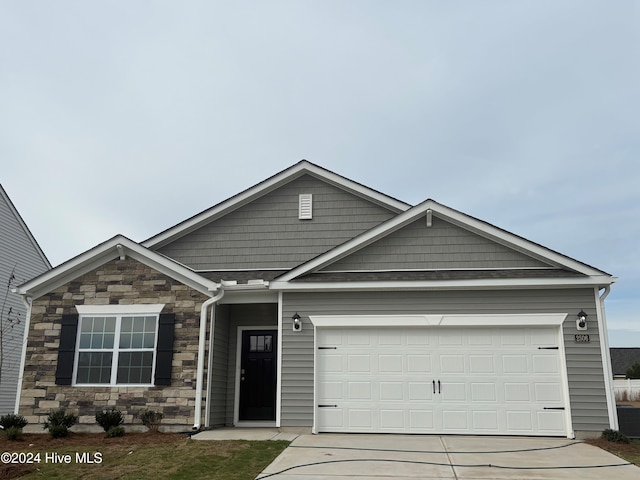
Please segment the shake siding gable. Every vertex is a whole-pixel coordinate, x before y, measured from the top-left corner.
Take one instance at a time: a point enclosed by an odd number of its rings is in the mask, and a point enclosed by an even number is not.
[[[320,254],[393,217],[395,213],[379,205],[327,183],[310,175],[304,175],[244,206],[159,249],[160,253],[197,270],[281,268],[292,268]],[[299,220],[299,194],[313,194],[313,219]]]
[[[576,432],[600,432],[609,426],[602,360],[600,354],[600,337],[595,320],[597,315],[592,288],[580,289],[544,290],[408,292],[344,292],[322,293],[284,293],[283,298],[283,318],[282,397],[281,421],[283,427],[311,427],[313,419],[313,392],[314,330],[310,324],[309,315],[392,315],[400,313],[407,314],[481,314],[570,313],[563,326],[573,427]],[[574,313],[583,309],[593,321],[589,325],[590,343],[575,343],[574,336],[577,332]],[[298,333],[292,332],[291,317],[297,311],[309,327]]]
[[[323,271],[393,270],[398,269],[416,269],[429,270],[433,269],[516,268],[549,267],[550,265],[433,216],[432,227],[428,227],[423,217],[336,262],[325,267]]]

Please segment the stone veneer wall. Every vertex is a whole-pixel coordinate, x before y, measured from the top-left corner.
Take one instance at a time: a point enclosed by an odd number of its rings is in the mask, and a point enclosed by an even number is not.
[[[200,307],[208,297],[141,263],[129,258],[124,260],[114,260],[33,301],[19,411],[32,425],[44,422],[52,410],[62,407],[79,416],[79,427],[95,424],[95,413],[107,407],[119,408],[125,416],[125,425],[142,424],[135,415],[146,408],[164,413],[163,430],[189,430],[194,423],[194,415]],[[161,313],[175,313],[175,335],[171,385],[154,387],[75,387],[54,384],[62,314],[78,314],[75,305],[146,304],[166,304]]]

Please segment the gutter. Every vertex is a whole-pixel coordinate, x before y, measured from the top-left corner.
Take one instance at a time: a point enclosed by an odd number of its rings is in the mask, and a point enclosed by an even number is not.
[[[597,315],[600,322],[599,328],[601,339],[600,343],[601,347],[601,355],[603,359],[603,372],[605,379],[605,390],[610,424],[610,428],[614,430],[618,430],[619,426],[613,384],[613,378],[610,353],[608,334],[606,320],[604,301],[610,292],[610,285],[605,285],[603,294],[599,296],[599,288],[594,289],[596,300]]]
[[[207,309],[224,297],[225,290],[221,288],[218,294],[204,302],[201,307],[198,358],[197,371],[196,392],[193,430],[198,430],[201,428],[203,379],[204,373],[204,362],[206,343]]]

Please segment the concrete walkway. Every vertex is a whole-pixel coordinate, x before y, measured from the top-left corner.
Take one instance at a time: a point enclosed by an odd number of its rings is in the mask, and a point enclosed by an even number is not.
[[[288,448],[256,478],[270,478],[276,480],[339,480],[356,479],[361,480],[373,478],[377,480],[456,479],[581,479],[585,480],[594,479],[623,478],[627,480],[640,480],[640,468],[600,449],[581,442],[566,439],[519,437],[488,437],[393,435],[350,435],[323,434],[297,436]]]
[[[282,440],[291,442],[297,438],[299,434],[286,432],[281,432],[276,428],[218,428],[220,429],[206,430],[194,435],[191,438],[195,440],[257,440],[261,441],[272,440]]]

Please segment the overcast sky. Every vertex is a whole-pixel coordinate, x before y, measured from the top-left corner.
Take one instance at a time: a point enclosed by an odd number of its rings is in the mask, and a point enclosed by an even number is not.
[[[56,265],[119,233],[139,242],[304,159],[412,204],[431,198],[620,277],[606,303],[612,346],[640,346],[640,2],[635,0],[429,1],[133,1],[4,0],[0,2],[0,181],[52,263]]]

